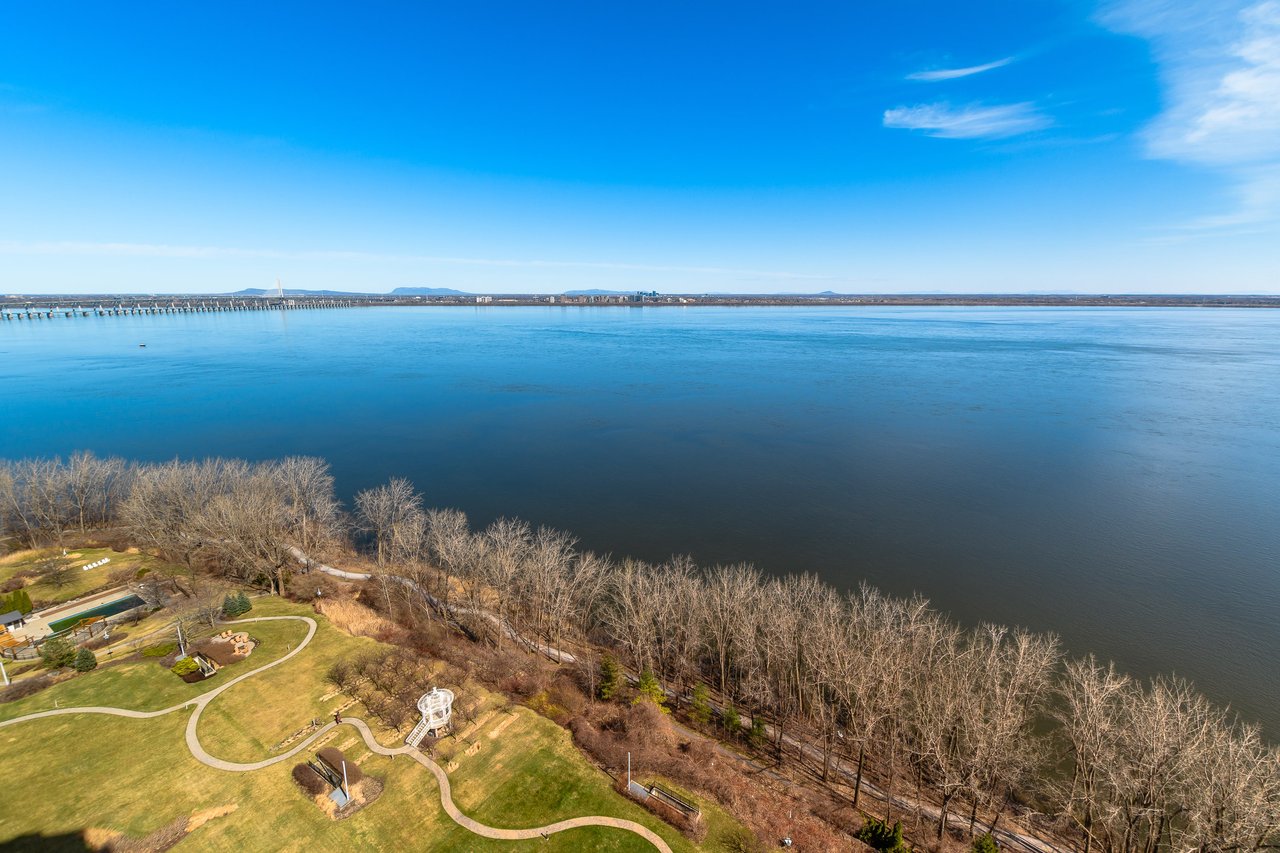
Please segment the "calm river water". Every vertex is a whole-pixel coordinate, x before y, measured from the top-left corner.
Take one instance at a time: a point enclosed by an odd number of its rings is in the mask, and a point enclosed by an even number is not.
[[[66,454],[79,448],[136,458],[313,454],[330,459],[344,496],[398,473],[412,478],[433,505],[460,507],[479,525],[505,513],[572,530],[588,548],[656,560],[678,551],[704,562],[751,560],[768,572],[814,571],[843,588],[865,580],[897,594],[918,591],[965,623],[991,619],[1059,633],[1073,652],[1095,651],[1135,673],[1176,672],[1280,734],[1280,311],[1203,309],[739,308],[456,308],[452,307],[65,319],[0,325],[0,456]]]

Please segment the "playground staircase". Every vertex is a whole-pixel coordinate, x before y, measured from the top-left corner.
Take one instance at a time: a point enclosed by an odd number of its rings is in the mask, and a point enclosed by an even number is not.
[[[405,743],[412,747],[417,747],[428,732],[428,720],[422,718],[419,722],[405,739]]]

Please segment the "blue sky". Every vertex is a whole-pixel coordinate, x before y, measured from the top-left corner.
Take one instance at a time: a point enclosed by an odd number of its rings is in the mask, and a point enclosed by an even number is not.
[[[799,3],[137,4],[10,3],[0,9],[0,291],[26,293],[227,291],[284,281],[288,287],[376,291],[420,284],[483,292],[548,292],[591,287],[689,292],[1023,292],[1280,292],[1280,0],[949,3],[903,0],[892,3]]]

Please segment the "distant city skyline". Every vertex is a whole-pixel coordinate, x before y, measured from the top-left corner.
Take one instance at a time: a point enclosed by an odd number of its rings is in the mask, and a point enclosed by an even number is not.
[[[210,8],[129,3],[59,12],[44,4],[9,7],[0,38],[0,293],[212,293],[258,287],[384,293],[398,287],[440,287],[475,293],[550,293],[593,289],[674,293],[1280,293],[1280,0],[942,3],[920,0],[874,10],[849,4],[699,5],[497,4],[461,7],[220,4]]]

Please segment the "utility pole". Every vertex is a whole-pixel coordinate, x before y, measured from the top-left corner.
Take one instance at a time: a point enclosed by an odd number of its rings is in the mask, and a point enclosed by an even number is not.
[[[0,657],[0,673],[3,677],[4,684],[8,687],[11,683],[11,681],[4,666],[3,661],[3,657]]]

